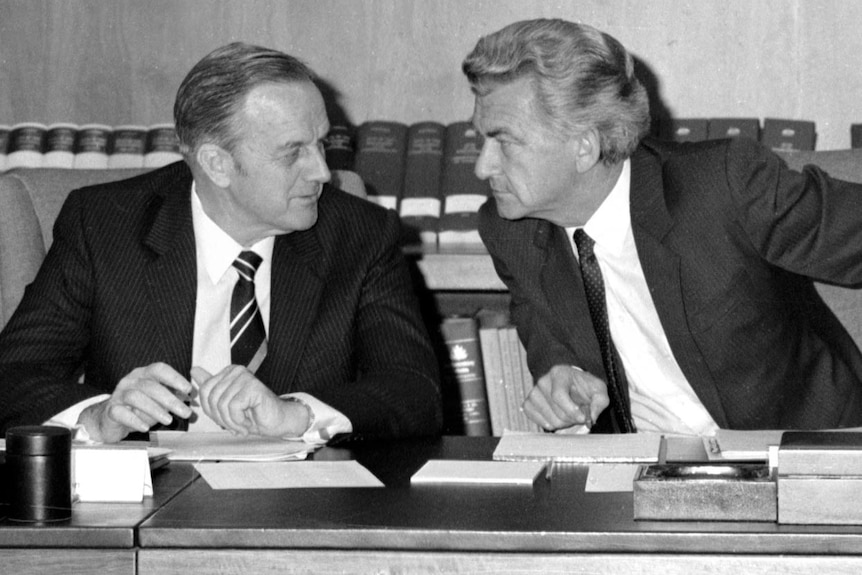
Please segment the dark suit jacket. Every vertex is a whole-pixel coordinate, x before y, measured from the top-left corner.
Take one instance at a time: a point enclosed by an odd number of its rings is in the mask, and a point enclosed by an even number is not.
[[[862,425],[862,357],[850,337],[815,292],[810,278],[842,284],[862,283],[862,186],[831,179],[812,165],[800,173],[788,170],[782,160],[753,142],[733,140],[682,146],[645,141],[632,157],[631,218],[638,255],[663,328],[676,359],[697,395],[721,428],[820,428]],[[576,364],[606,380],[588,311],[579,268],[563,228],[533,218],[510,222],[499,217],[493,199],[480,210],[480,231],[502,280],[510,287],[512,318],[527,349],[530,369],[536,379],[557,364]]]
[[[0,424],[36,424],[83,399],[111,391],[130,370],[161,360],[188,377],[191,365],[196,292],[196,256],[191,214],[191,173],[183,162],[132,179],[73,191],[66,200],[54,227],[54,240],[40,271],[0,338]],[[438,433],[442,423],[437,364],[398,244],[399,222],[393,213],[327,185],[319,202],[319,220],[311,229],[277,237],[273,253],[268,354],[257,375],[278,394],[305,391],[346,414],[358,434],[397,436]],[[84,371],[85,384],[75,383]]]

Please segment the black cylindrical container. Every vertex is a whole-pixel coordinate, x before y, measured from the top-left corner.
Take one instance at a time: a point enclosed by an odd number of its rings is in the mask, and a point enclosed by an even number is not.
[[[62,521],[71,518],[71,432],[66,428],[51,426],[22,426],[9,429],[6,434],[6,471],[8,502],[8,518],[13,521],[34,522]]]

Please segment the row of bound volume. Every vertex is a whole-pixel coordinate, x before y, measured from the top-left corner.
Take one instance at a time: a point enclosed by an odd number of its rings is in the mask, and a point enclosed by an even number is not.
[[[742,137],[757,141],[775,151],[815,150],[816,130],[814,121],[766,118],[761,125],[759,118],[674,118],[666,121],[660,130],[663,138],[681,142],[692,142],[718,139]]]
[[[484,309],[473,315],[464,315],[444,317],[439,328],[448,354],[448,362],[444,370],[444,410],[447,422],[446,432],[471,436],[501,436],[505,430],[539,432],[540,427],[526,418],[521,407],[534,382],[527,365],[525,348],[520,341],[515,327],[510,324],[508,312]]]
[[[0,125],[0,171],[16,168],[62,168],[85,169],[142,168],[157,168],[182,159],[174,124],[156,124],[148,126],[126,125],[113,127],[101,124],[86,124],[58,123],[47,125],[34,122],[26,122],[10,126]]]
[[[404,245],[435,248],[441,246],[482,246],[477,229],[477,211],[490,195],[490,185],[475,175],[475,166],[482,149],[483,138],[467,120],[446,125],[431,120],[409,124],[381,120],[365,122],[356,128],[344,125],[334,126],[327,137],[327,161],[332,169],[354,170],[363,179],[370,200],[399,213],[405,228]]]

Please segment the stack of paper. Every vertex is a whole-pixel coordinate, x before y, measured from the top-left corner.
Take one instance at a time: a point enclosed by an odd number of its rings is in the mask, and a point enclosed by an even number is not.
[[[528,460],[555,461],[578,463],[655,463],[658,459],[662,436],[654,433],[614,434],[564,435],[541,433],[520,433],[506,431],[500,440],[493,456],[495,460],[523,461]]]
[[[226,432],[204,432],[158,431],[151,433],[151,439],[156,447],[171,449],[168,459],[187,461],[252,461],[263,462],[301,460],[320,446],[300,441],[295,441],[257,436],[242,437]]]

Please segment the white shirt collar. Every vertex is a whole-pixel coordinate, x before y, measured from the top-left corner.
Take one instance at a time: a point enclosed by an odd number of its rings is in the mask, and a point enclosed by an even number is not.
[[[585,224],[584,230],[591,238],[607,252],[619,255],[622,251],[628,233],[631,227],[630,203],[631,163],[627,158],[624,162],[619,178],[611,191],[596,211]]]
[[[198,256],[198,261],[202,263],[213,284],[217,284],[228,269],[232,269],[232,263],[244,248],[218,226],[205,212],[193,181],[192,188],[192,218]],[[271,260],[274,245],[275,237],[271,236],[254,244],[250,249],[267,261]]]

